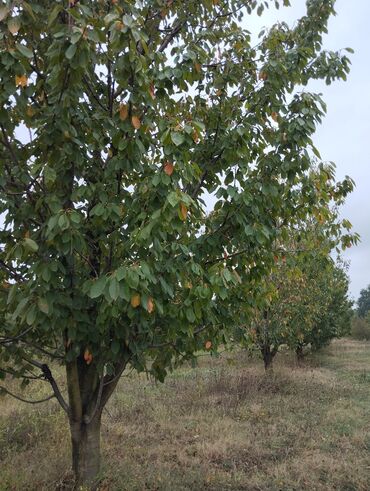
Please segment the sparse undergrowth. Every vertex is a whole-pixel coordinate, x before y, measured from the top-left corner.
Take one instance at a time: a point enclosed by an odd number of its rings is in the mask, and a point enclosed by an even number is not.
[[[282,491],[321,490],[365,491],[369,489],[370,475],[370,343],[341,339],[319,354],[307,360],[304,368],[297,368],[291,355],[281,354],[276,361],[275,374],[269,378],[264,375],[261,361],[249,358],[246,353],[225,353],[218,359],[201,357],[197,368],[184,367],[171,374],[163,385],[156,384],[142,376],[132,374],[124,378],[103,415],[103,468],[100,490],[215,490]],[[67,420],[54,402],[32,408],[8,398],[1,399],[0,442],[1,490],[43,490],[70,489],[71,477],[65,470],[69,467]]]

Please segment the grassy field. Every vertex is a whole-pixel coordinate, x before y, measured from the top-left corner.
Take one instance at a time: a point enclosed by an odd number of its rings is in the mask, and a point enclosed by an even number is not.
[[[274,376],[264,377],[261,361],[249,358],[244,352],[223,354],[220,358],[200,357],[198,368],[183,367],[169,376],[164,384],[156,384],[142,376],[132,374],[123,379],[118,390],[110,402],[103,418],[103,466],[100,490],[169,490],[229,490],[268,491],[319,490],[368,491],[370,487],[370,342],[343,340],[334,343],[321,353],[307,360],[304,367],[298,368],[291,354],[280,354],[276,362]],[[69,437],[66,431],[66,418],[53,401],[34,408],[8,398],[0,400],[0,490],[44,490],[69,489],[71,475],[69,471]]]

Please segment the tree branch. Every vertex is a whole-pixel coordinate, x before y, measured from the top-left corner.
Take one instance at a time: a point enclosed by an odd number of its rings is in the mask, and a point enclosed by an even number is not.
[[[42,371],[46,380],[49,382],[53,390],[54,394],[58,401],[61,406],[66,413],[69,414],[70,410],[69,406],[68,405],[64,399],[54,378],[53,377],[51,372],[49,368],[46,364],[42,364]]]
[[[25,399],[13,393],[4,387],[2,386],[0,386],[0,391],[2,391],[16,399],[22,402],[28,403],[31,404],[36,404],[45,402],[55,397],[55,394],[53,394],[43,399],[37,400],[31,400]]]
[[[163,52],[167,47],[180,31],[184,25],[185,25],[186,21],[183,22],[177,21],[177,23],[174,23],[174,25],[171,31],[164,39],[161,44],[159,48],[159,52]]]
[[[4,337],[0,338],[0,345],[5,344],[12,343],[17,341],[21,339],[20,338],[27,334],[31,329],[32,331],[33,326],[31,326],[18,335],[14,337]]]

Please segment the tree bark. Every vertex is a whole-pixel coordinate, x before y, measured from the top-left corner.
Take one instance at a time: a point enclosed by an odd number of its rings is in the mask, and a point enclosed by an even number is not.
[[[72,466],[75,476],[75,489],[82,487],[93,490],[96,486],[100,470],[100,441],[101,419],[102,410],[115,389],[122,374],[129,360],[129,356],[125,351],[121,360],[116,364],[114,374],[110,375],[99,374],[94,363],[87,364],[82,355],[67,363],[66,367],[67,383],[69,399],[69,408],[68,412],[72,446]]]
[[[78,489],[81,485],[91,488],[96,484],[100,468],[100,440],[101,418],[101,413],[98,413],[91,422],[87,424],[83,422],[70,422],[70,426],[72,445],[72,465],[75,476],[75,487]]]
[[[266,346],[261,349],[261,350],[264,363],[264,367],[266,372],[268,373],[272,373],[273,371],[273,362],[274,354],[272,350],[271,351],[270,346]]]
[[[298,345],[296,348],[296,354],[298,365],[302,364],[303,360],[304,360],[304,356],[303,347],[302,345]]]

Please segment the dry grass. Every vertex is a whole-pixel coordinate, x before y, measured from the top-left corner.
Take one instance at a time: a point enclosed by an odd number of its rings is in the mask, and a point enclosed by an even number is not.
[[[265,377],[260,361],[249,358],[246,353],[225,354],[219,359],[201,357],[198,368],[183,367],[169,376],[165,384],[155,384],[142,376],[134,375],[124,379],[104,414],[103,431],[103,462],[101,490],[143,491],[211,490],[284,491],[317,490],[368,491],[370,487],[370,342],[343,340],[334,343],[322,353],[307,360],[305,368],[297,368],[291,355],[280,354],[273,377]],[[65,417],[53,402],[33,409],[7,399],[1,401],[0,440],[1,490],[44,490],[67,489],[69,480],[69,445]]]

